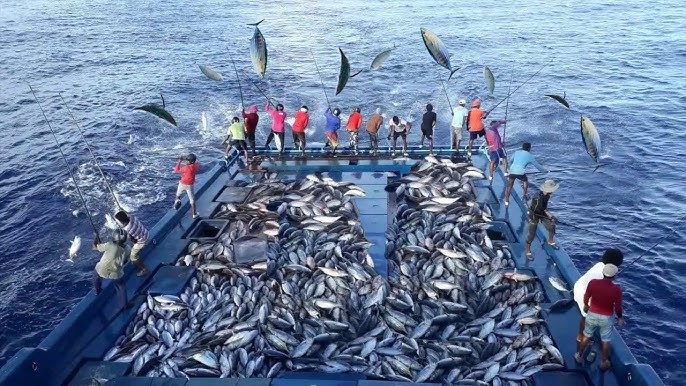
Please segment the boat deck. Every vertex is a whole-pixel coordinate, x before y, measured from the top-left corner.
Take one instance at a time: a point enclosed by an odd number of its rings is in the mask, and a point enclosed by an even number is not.
[[[97,298],[91,291],[37,348],[22,348],[0,371],[0,385],[62,385],[79,386],[92,385],[92,379],[108,379],[107,385],[146,386],[158,385],[191,386],[220,385],[358,385],[363,386],[402,384],[398,382],[368,380],[361,374],[288,373],[278,378],[225,379],[193,378],[153,378],[129,377],[130,363],[102,362],[104,355],[134,317],[138,307],[148,294],[179,294],[194,274],[194,268],[174,266],[175,261],[190,241],[190,237],[223,202],[244,202],[249,192],[244,188],[236,186],[238,181],[253,181],[263,173],[277,173],[282,178],[299,179],[310,173],[320,173],[337,181],[354,182],[365,190],[366,196],[353,199],[367,239],[374,245],[368,250],[380,275],[388,274],[384,256],[385,232],[390,220],[388,213],[395,213],[395,196],[384,190],[392,173],[401,176],[427,154],[426,150],[411,147],[409,158],[395,159],[382,150],[379,157],[360,156],[331,158],[317,151],[310,152],[305,160],[287,155],[282,159],[265,159],[257,170],[242,169],[235,153],[225,162],[221,161],[209,172],[200,177],[195,186],[200,220],[192,220],[188,213],[189,205],[185,197],[179,211],[169,210],[151,230],[151,242],[142,252],[143,259],[153,272],[146,278],[137,278],[132,267],[126,267],[125,280],[128,298],[134,306],[122,311],[118,310],[114,288],[109,284]],[[540,226],[533,247],[534,261],[526,261],[523,252],[526,221],[519,186],[515,187],[509,208],[501,206],[505,182],[504,176],[498,171],[493,181],[483,180],[475,184],[479,203],[490,207],[494,217],[493,238],[507,242],[514,253],[518,269],[534,273],[544,286],[547,303],[541,305],[544,309],[555,301],[572,296],[570,292],[560,292],[550,285],[548,278],[554,275],[571,284],[580,276],[564,249],[554,250],[546,246],[544,230]],[[617,332],[613,330],[612,355],[613,370],[603,373],[597,370],[598,358],[591,365],[577,366],[573,359],[575,340],[580,314],[575,305],[560,312],[543,312],[551,336],[564,357],[567,369],[563,371],[541,372],[532,377],[534,385],[574,386],[579,385],[663,385],[650,365],[638,364]],[[484,169],[488,160],[482,155],[475,155],[472,161],[475,166]],[[450,157],[451,149],[435,148],[437,156]]]

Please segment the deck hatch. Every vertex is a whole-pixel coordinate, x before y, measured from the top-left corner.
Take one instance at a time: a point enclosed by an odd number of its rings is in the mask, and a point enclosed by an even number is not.
[[[187,238],[196,240],[200,241],[204,241],[215,240],[223,231],[226,226],[228,226],[229,221],[227,220],[212,219],[212,220],[206,219],[199,221],[195,228],[191,231]]]

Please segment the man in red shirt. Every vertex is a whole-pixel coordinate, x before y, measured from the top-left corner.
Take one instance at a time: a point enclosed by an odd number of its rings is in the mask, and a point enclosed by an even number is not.
[[[180,167],[181,157],[177,162],[173,171],[173,172],[181,175],[176,194],[176,198],[174,204],[174,209],[178,209],[181,204],[180,197],[185,190],[188,196],[191,208],[192,218],[194,219],[199,217],[198,213],[196,212],[193,186],[195,181],[195,177],[200,166],[196,162],[196,156],[192,153],[185,157],[186,165]]]
[[[358,131],[361,125],[362,121],[361,111],[359,107],[355,107],[352,112],[348,119],[346,126],[349,136],[349,148],[354,151],[355,154],[357,154],[358,148]]]
[[[306,138],[305,131],[309,121],[308,110],[307,106],[303,105],[294,115],[294,121],[292,125],[293,142],[296,147],[300,149],[301,153],[301,157],[305,155]]]
[[[575,354],[575,361],[579,364],[583,363],[582,355],[594,333],[599,330],[602,343],[601,346],[601,362],[599,366],[600,371],[604,371],[610,368],[609,355],[609,344],[611,336],[613,321],[613,314],[617,314],[617,326],[623,326],[621,291],[618,285],[614,284],[613,280],[619,269],[613,264],[605,264],[602,271],[603,279],[595,279],[590,281],[587,287],[584,297],[584,310],[587,314],[583,333],[584,338],[578,350]]]
[[[247,141],[252,151],[253,158],[256,154],[255,135],[256,130],[259,120],[259,116],[257,113],[257,109],[254,105],[249,107],[247,115],[243,109],[242,112],[242,116],[244,119],[244,123]]]

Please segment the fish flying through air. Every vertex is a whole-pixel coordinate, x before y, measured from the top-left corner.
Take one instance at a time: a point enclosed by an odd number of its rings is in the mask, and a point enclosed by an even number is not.
[[[338,48],[341,57],[341,61],[339,71],[337,86],[335,95],[338,95],[343,89],[347,83],[350,76],[350,65],[348,59],[340,48]]]
[[[553,99],[558,102],[564,106],[568,109],[570,108],[570,106],[568,102],[566,100],[566,93],[564,93],[563,96],[556,95],[552,94],[546,94],[544,95]]]
[[[495,86],[495,79],[493,74],[489,67],[485,65],[483,71],[486,86],[489,92],[489,94],[492,94],[494,90]]]
[[[601,150],[601,143],[599,135],[597,130],[591,120],[585,116],[581,115],[581,123],[580,121],[582,140],[585,146],[587,152],[592,158],[597,164],[598,162],[599,154]]]
[[[66,261],[73,263],[73,259],[77,254],[81,246],[81,240],[80,236],[75,236],[74,240],[72,242],[71,240],[71,245],[69,249],[69,257]]]
[[[459,68],[452,68],[449,55],[447,48],[437,35],[436,35],[427,29],[422,27],[420,29],[425,46],[432,57],[437,63],[450,71],[449,80],[455,72],[459,70]]]
[[[268,55],[268,53],[266,41],[258,26],[264,19],[256,23],[247,24],[256,28],[250,41],[250,54],[252,63],[255,71],[259,76],[263,78],[266,71]]]
[[[105,227],[111,230],[114,230],[119,228],[120,227],[119,225],[110,214],[105,214]]]
[[[205,76],[211,80],[219,82],[223,82],[223,78],[221,74],[209,67],[204,65],[198,64],[199,67],[201,71]]]
[[[166,121],[174,126],[178,126],[176,122],[172,115],[165,109],[165,103],[164,98],[162,94],[160,94],[162,101],[162,107],[154,103],[150,103],[145,105],[133,108],[133,110],[145,111],[154,115]]]
[[[349,77],[352,78],[363,72],[372,71],[376,70],[388,59],[392,52],[397,48],[395,43],[393,47],[385,50],[376,55],[371,64],[369,69],[362,69]]]

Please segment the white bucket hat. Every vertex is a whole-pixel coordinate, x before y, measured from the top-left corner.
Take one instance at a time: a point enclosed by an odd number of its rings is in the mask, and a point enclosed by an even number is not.
[[[545,193],[552,193],[556,191],[559,187],[559,184],[556,183],[552,180],[547,180],[541,185],[540,186],[540,190]]]
[[[458,103],[459,105],[464,106],[466,105],[466,100],[462,99],[460,99]]]
[[[618,267],[613,264],[606,264],[603,268],[602,272],[605,277],[614,277],[618,272]]]

